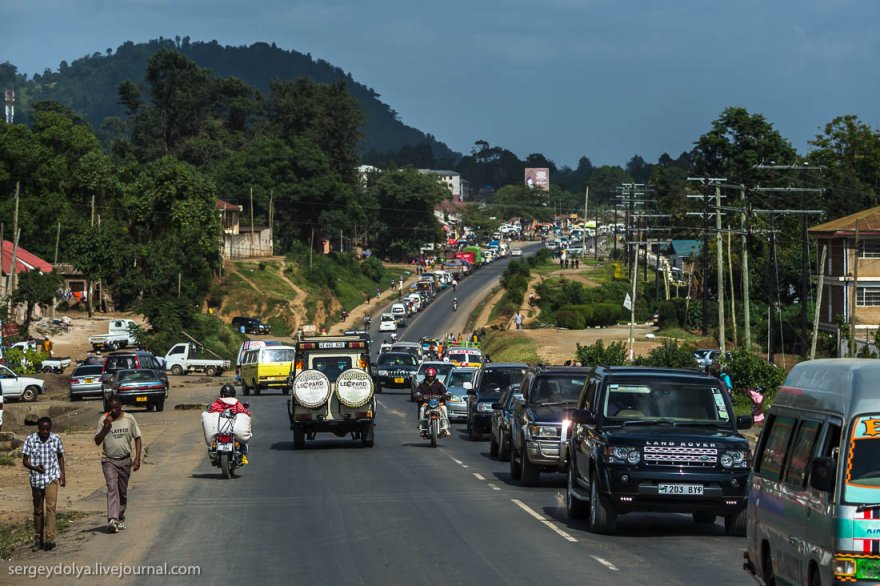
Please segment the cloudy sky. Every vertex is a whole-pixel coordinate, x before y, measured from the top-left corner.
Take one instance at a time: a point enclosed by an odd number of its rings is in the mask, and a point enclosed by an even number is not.
[[[329,61],[379,93],[405,123],[430,133],[460,152],[468,153],[476,140],[486,140],[523,156],[540,151],[560,165],[575,166],[582,155],[599,164],[624,164],[635,153],[652,162],[665,151],[675,156],[689,148],[726,106],[736,105],[766,116],[802,153],[824,125],[838,115],[855,114],[872,127],[880,125],[880,0],[441,0],[0,0],[0,62],[8,61],[28,75],[131,41],[190,36],[193,41],[215,40],[224,45],[247,45],[260,40]]]

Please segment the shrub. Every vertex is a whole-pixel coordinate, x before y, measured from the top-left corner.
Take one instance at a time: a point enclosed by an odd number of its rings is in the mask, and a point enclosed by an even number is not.
[[[729,359],[723,362],[724,371],[730,376],[734,391],[734,398],[744,397],[748,398],[747,391],[752,388],[762,388],[765,399],[763,405],[766,410],[772,402],[772,398],[784,380],[784,373],[780,368],[761,357],[750,352],[743,348],[738,348],[731,353]]]
[[[366,277],[377,283],[383,282],[385,274],[385,269],[382,263],[378,258],[372,256],[364,260],[361,266],[361,270]]]
[[[674,368],[697,368],[693,353],[694,349],[692,345],[685,343],[680,344],[673,340],[664,340],[661,346],[651,350],[648,355],[637,359],[636,363],[643,366]]]
[[[581,346],[578,342],[575,358],[575,360],[585,366],[592,366],[603,365],[614,366],[625,365],[627,362],[627,351],[623,342],[613,342],[606,348],[601,339],[589,346]]]
[[[556,312],[556,324],[558,327],[576,330],[584,329],[585,325],[584,319],[580,312],[573,308],[578,306],[565,306],[569,309],[563,308]]]
[[[661,329],[672,328],[686,328],[686,300],[682,299],[675,300],[661,301],[657,307],[657,312],[659,316],[658,321],[658,325]]]
[[[615,325],[621,318],[624,307],[609,303],[600,303],[592,306],[592,322],[586,325],[599,326],[606,326]]]

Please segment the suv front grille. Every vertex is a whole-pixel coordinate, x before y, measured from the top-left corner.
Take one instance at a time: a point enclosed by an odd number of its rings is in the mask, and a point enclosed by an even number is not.
[[[670,466],[683,466],[714,467],[718,461],[718,450],[714,448],[681,446],[644,446],[644,462],[649,465]]]

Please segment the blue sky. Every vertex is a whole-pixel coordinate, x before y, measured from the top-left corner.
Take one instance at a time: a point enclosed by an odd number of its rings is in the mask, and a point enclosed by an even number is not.
[[[460,152],[468,153],[477,139],[507,148],[521,157],[540,151],[560,165],[575,166],[582,155],[598,164],[624,164],[635,153],[652,162],[665,151],[674,156],[689,148],[726,106],[736,105],[764,115],[802,153],[824,125],[838,115],[854,114],[873,127],[880,125],[880,0],[530,0],[382,0],[0,0],[0,62],[7,60],[29,75],[131,41],[190,36],[192,40],[243,46],[260,40],[325,59],[379,93],[405,123],[430,133]]]

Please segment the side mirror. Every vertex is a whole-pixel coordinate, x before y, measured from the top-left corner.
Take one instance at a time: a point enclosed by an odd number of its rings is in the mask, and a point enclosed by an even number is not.
[[[501,403],[497,402],[495,402],[491,404],[491,408],[494,410],[500,410],[503,408]]]
[[[749,429],[753,426],[754,422],[754,417],[751,415],[741,415],[737,417],[736,422],[738,430],[744,430]]]
[[[473,389],[473,385],[472,383],[468,381],[463,383],[463,388],[467,390],[471,390]]]
[[[416,402],[421,402],[423,399],[423,395],[420,393],[416,393],[414,396]]]
[[[250,405],[250,403],[248,402],[244,402],[243,405],[245,409],[249,409]]]
[[[470,396],[474,396],[477,394],[475,390],[473,388],[469,388],[465,387],[467,390],[466,394]],[[469,383],[464,383],[467,384]]]
[[[827,457],[817,457],[812,460],[810,467],[810,486],[820,491],[827,492],[832,492],[834,488],[836,467],[836,459]]]
[[[591,425],[596,423],[595,417],[590,411],[583,409],[575,409],[570,412],[570,419],[573,423]]]

